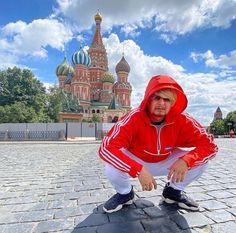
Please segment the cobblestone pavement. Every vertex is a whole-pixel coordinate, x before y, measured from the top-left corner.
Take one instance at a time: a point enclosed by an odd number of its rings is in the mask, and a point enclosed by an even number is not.
[[[209,168],[199,180],[193,183],[187,188],[186,192],[200,203],[201,207],[200,212],[189,212],[179,209],[175,206],[164,205],[160,203],[162,190],[165,184],[166,177],[158,177],[158,189],[150,192],[141,191],[138,181],[132,180],[136,194],[136,200],[133,205],[113,214],[107,214],[103,212],[102,205],[114,192],[103,173],[103,162],[98,158],[97,151],[100,144],[96,143],[0,143],[0,231],[5,233],[12,232],[16,233],[39,232],[106,233],[173,233],[178,232],[191,233],[236,233],[236,139],[218,139],[217,143],[220,149],[217,157],[210,162]]]

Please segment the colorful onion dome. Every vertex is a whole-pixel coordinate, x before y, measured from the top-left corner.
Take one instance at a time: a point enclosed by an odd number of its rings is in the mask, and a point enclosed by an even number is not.
[[[59,65],[57,66],[56,71],[56,75],[59,76],[66,76],[70,73],[73,73],[74,71],[73,67],[68,64],[65,56],[63,62]]]
[[[121,71],[129,73],[130,71],[130,67],[126,60],[125,59],[123,55],[121,59],[116,66],[115,71],[116,69],[116,73],[120,72]]]
[[[114,77],[111,73],[107,71],[108,72],[104,72],[103,75],[102,75],[100,80],[102,81],[100,82],[107,82],[114,83],[115,82],[115,78]]]
[[[75,65],[79,64],[83,65],[90,66],[91,62],[91,61],[90,57],[88,53],[84,51],[82,47],[80,47],[79,51],[74,53],[72,56],[72,63]]]
[[[96,20],[101,21],[102,21],[102,17],[100,13],[98,11],[97,13],[94,17],[95,21],[98,21]]]
[[[116,82],[114,85],[114,89],[128,89],[132,90],[132,87],[130,83],[128,82],[125,83],[121,82]]]

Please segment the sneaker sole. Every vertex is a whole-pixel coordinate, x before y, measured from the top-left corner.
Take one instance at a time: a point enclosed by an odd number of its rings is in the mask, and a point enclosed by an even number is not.
[[[199,207],[190,207],[181,202],[179,202],[172,200],[171,199],[162,197],[163,201],[167,203],[168,204],[172,204],[177,203],[180,208],[188,210],[197,211],[199,210]]]
[[[131,200],[130,200],[127,202],[123,204],[118,205],[115,209],[109,210],[107,210],[103,205],[103,210],[107,213],[111,213],[116,212],[120,210],[121,210],[124,205],[129,205],[133,204],[134,199],[133,199]]]

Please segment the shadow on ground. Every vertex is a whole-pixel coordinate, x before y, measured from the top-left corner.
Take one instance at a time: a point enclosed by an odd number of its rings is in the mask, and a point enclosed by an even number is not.
[[[121,210],[117,212],[110,214],[105,213],[102,208],[103,204],[94,209],[92,214],[88,216],[78,224],[72,232],[73,233],[175,233],[180,232],[185,233],[189,233],[193,232],[189,228],[188,224],[184,217],[179,213],[177,206],[173,205],[169,205],[162,203],[156,206],[151,202],[143,199],[138,199],[131,206],[126,206]]]

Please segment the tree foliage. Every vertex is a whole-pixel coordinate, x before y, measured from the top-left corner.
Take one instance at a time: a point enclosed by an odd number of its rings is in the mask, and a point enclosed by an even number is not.
[[[27,69],[22,70],[16,67],[10,68],[4,71],[0,71],[0,123],[13,122],[17,123],[18,122],[43,122],[47,121],[49,117],[47,115],[45,107],[46,102],[47,98],[46,91],[44,85],[40,81],[36,79],[31,71]]]
[[[224,120],[223,120],[217,119],[219,120],[214,120],[211,124],[210,126],[211,130],[211,132],[215,135],[221,135],[225,134],[225,129]]]
[[[231,111],[233,112],[229,112],[226,117],[225,120],[225,126],[229,132],[231,129],[235,131],[233,132],[236,132],[236,111]]]
[[[222,119],[223,120],[218,119],[213,121],[210,125],[210,132],[216,135],[220,135],[229,134],[229,131],[232,130],[236,133],[236,111],[232,111],[227,114],[226,118]]]

